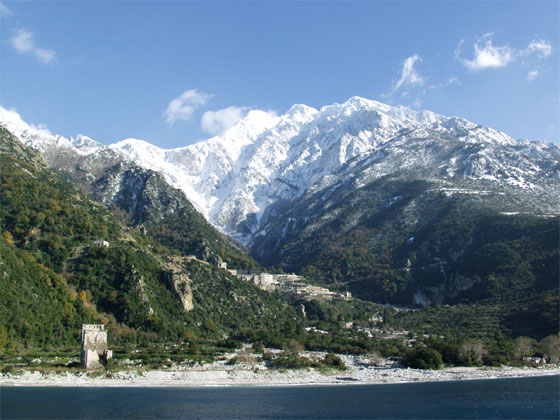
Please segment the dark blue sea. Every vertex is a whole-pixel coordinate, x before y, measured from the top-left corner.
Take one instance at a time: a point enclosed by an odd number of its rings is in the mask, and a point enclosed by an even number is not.
[[[410,384],[301,387],[238,387],[172,388],[119,388],[15,387],[0,387],[1,419],[252,419],[539,419],[560,419],[560,376],[526,378]]]

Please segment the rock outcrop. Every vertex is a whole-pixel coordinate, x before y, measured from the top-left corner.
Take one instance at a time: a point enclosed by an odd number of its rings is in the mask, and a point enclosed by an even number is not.
[[[187,274],[183,271],[182,263],[189,257],[173,257],[169,256],[167,260],[168,266],[168,270],[166,273],[166,277],[169,284],[179,299],[185,311],[190,311],[194,309],[192,289],[190,285],[191,281]]]

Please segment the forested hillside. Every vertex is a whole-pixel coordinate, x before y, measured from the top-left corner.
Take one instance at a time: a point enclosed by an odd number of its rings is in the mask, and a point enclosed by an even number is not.
[[[186,337],[223,337],[246,329],[259,330],[296,319],[295,310],[275,296],[234,278],[226,272],[198,259],[186,259],[141,232],[127,228],[102,206],[92,201],[47,168],[39,155],[25,148],[4,129],[0,129],[0,189],[2,193],[0,199],[1,260],[2,264],[1,311],[2,327],[0,336],[2,348],[12,348],[19,345],[35,346],[77,344],[82,323],[99,322],[107,324],[115,340],[181,340]],[[187,311],[181,304],[181,294],[191,293],[192,309]],[[180,258],[180,267],[170,271],[169,258]],[[181,276],[182,283],[173,282],[173,275]]]
[[[254,249],[264,250],[260,255],[263,262],[301,273],[310,281],[335,289],[351,291],[356,297],[380,303],[425,306],[431,304],[482,304],[502,307],[497,322],[513,333],[527,333],[539,336],[558,332],[558,307],[544,302],[558,302],[559,242],[559,220],[557,216],[502,211],[504,205],[515,206],[507,189],[483,183],[463,180],[458,189],[437,181],[421,181],[406,173],[398,176],[388,176],[357,189],[348,186],[351,180],[306,196],[286,208],[284,217],[256,242]],[[282,232],[281,240],[275,239],[269,232]],[[291,220],[287,226],[282,220]]]

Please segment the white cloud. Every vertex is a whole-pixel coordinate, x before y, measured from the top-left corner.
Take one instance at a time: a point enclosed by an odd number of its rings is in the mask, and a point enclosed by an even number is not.
[[[53,63],[56,59],[56,54],[54,50],[50,50],[37,47],[33,38],[33,34],[21,28],[11,39],[11,44],[14,49],[18,52],[24,54],[30,54],[34,56],[45,65]]]
[[[460,85],[461,85],[461,83],[457,77],[453,76],[451,76],[448,80],[442,83],[438,84],[432,84],[427,87],[430,89],[438,89],[444,87],[450,86],[455,84]]]
[[[421,85],[424,83],[424,79],[420,76],[414,67],[416,62],[422,61],[421,57],[417,55],[413,55],[413,56],[406,58],[403,64],[401,75],[400,79],[394,84],[392,91],[395,92],[404,86],[413,85]]]
[[[201,106],[206,104],[209,99],[215,95],[211,94],[207,94],[203,92],[200,92],[196,89],[191,89],[185,91],[179,96],[171,101],[163,113],[163,115],[167,123],[172,124],[179,120],[188,120],[196,109]]]
[[[7,124],[11,124],[20,126],[25,124],[21,117],[17,111],[13,109],[7,109],[1,106],[0,107],[0,123]]]
[[[552,54],[552,45],[548,41],[544,40],[533,40],[528,46],[526,50],[521,51],[520,55],[526,55],[534,53],[538,55],[542,58],[546,58]]]
[[[5,5],[1,2],[0,3],[0,17],[4,17],[12,15],[12,11]]]
[[[455,84],[460,85],[461,83],[457,77],[453,76],[449,78],[446,84],[447,86]]]
[[[469,60],[461,57],[463,39],[459,44],[455,52],[456,58],[471,71],[478,71],[491,68],[499,68],[507,66],[510,62],[514,60],[516,54],[514,49],[513,49],[508,46],[494,46],[492,38],[493,34],[491,33],[487,33],[476,41],[474,45],[474,56],[472,60]]]
[[[244,117],[249,108],[243,107],[232,106],[216,111],[208,111],[203,114],[201,121],[202,129],[212,135],[218,134],[228,129]]]
[[[423,105],[423,98],[426,94],[426,89],[423,87],[427,79],[421,75],[415,68],[416,63],[421,62],[422,58],[416,54],[407,58],[403,61],[399,80],[393,80],[392,86],[387,93],[380,94],[381,99],[391,101],[398,92],[399,92],[402,101],[409,103],[411,107],[419,108]],[[435,86],[429,86],[427,88],[432,88]]]
[[[0,124],[3,125],[14,134],[17,136],[22,130],[34,130],[39,132],[45,135],[52,135],[48,128],[43,124],[36,125],[27,123],[23,120],[18,112],[14,109],[7,109],[0,105]]]
[[[493,33],[487,33],[478,39],[473,46],[474,51],[474,55],[471,60],[461,57],[464,40],[461,40],[455,51],[456,58],[471,71],[478,71],[486,69],[505,67],[515,60],[527,58],[532,55],[536,56],[541,59],[549,57],[553,51],[553,47],[548,41],[541,39],[533,39],[525,49],[517,50],[506,45],[502,46],[495,46],[493,43]],[[528,75],[528,80],[532,80],[539,75],[539,70],[531,70]]]
[[[423,105],[423,99],[421,97],[417,97],[413,103],[412,105],[413,107],[418,109],[419,108]]]
[[[530,81],[534,80],[534,79],[540,75],[540,72],[537,70],[532,70],[528,72],[527,79]]]

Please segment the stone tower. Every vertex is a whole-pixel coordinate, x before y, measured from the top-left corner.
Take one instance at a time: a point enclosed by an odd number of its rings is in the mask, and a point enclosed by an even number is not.
[[[112,357],[112,351],[108,349],[107,338],[107,333],[104,329],[104,325],[87,324],[83,324],[82,329],[81,366],[87,369],[101,367],[100,359],[107,361]]]

